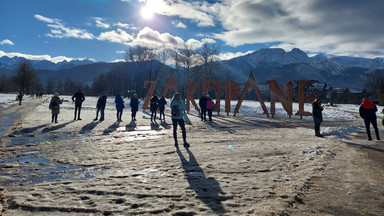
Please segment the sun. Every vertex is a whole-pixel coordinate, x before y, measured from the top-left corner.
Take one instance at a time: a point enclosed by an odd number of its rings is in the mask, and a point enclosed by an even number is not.
[[[154,14],[154,12],[150,7],[146,6],[147,7],[143,7],[141,10],[141,15],[144,19],[148,20],[152,18]]]
[[[162,14],[166,11],[167,7],[165,2],[162,0],[145,0],[145,5],[141,10],[141,15],[143,19],[152,19],[155,14]]]

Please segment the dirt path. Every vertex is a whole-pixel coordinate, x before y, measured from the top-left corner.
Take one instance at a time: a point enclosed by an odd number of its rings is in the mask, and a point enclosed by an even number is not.
[[[23,117],[37,106],[42,104],[42,102],[47,99],[45,98],[37,99],[30,99],[22,101],[22,105],[18,105],[18,103],[13,104],[6,107],[1,107],[0,110],[0,140],[1,138],[0,146],[1,145],[5,144],[1,141],[4,135],[10,134],[12,129],[13,130],[16,128],[11,126],[13,126],[20,125],[23,118]]]
[[[380,141],[366,141],[366,136],[365,131],[360,131],[357,135],[348,140],[345,140],[340,143],[335,143],[335,149],[334,154],[330,160],[326,165],[321,175],[315,176],[300,190],[305,194],[300,205],[295,206],[294,210],[288,211],[293,215],[328,215],[349,216],[372,215],[378,216],[383,215],[384,209],[384,142]]]

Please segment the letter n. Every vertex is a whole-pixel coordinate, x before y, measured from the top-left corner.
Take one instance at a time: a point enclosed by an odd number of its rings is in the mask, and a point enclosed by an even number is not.
[[[289,81],[289,82],[285,84],[286,88],[286,96],[285,96],[275,80],[268,80],[267,82],[269,83],[270,87],[270,108],[272,116],[273,119],[275,112],[276,93],[280,102],[285,110],[289,116],[290,119],[292,115],[292,99],[293,99],[292,95],[292,91],[293,83]]]

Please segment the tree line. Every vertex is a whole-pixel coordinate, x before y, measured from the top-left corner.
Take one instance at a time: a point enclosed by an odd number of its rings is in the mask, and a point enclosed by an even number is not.
[[[135,92],[141,97],[146,95],[147,91],[144,87],[144,80],[154,80],[158,81],[158,94],[164,88],[171,73],[179,84],[178,88],[182,95],[186,93],[185,81],[199,82],[209,80],[218,79],[214,74],[218,68],[214,58],[219,54],[219,48],[213,44],[206,43],[199,49],[194,49],[192,45],[185,45],[181,48],[171,48],[164,46],[160,48],[152,48],[148,45],[138,46],[128,49],[124,54],[124,59],[127,64],[121,64],[113,68],[108,72],[95,77],[91,85],[74,81],[69,77],[64,79],[50,77],[43,83],[33,68],[32,64],[26,60],[19,63],[14,76],[8,77],[5,75],[0,75],[0,92],[21,92],[25,94],[34,94],[40,92],[51,94],[57,91],[63,94],[69,95],[74,93],[78,88],[82,88],[85,95],[98,95],[105,90],[108,95],[115,95],[119,92],[128,97],[130,93]]]

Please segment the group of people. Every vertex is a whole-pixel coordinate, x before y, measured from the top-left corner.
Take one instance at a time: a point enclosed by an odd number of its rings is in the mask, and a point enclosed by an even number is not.
[[[81,110],[82,104],[85,99],[85,97],[81,89],[77,89],[79,90],[73,95],[71,99],[75,104],[74,120],[82,120],[80,116],[81,114]],[[96,108],[96,117],[92,120],[96,121],[98,120],[100,121],[104,121],[104,111],[106,106],[107,98],[105,90],[100,95],[97,101]],[[49,105],[49,109],[51,110],[52,116],[52,124],[53,122],[57,123],[57,117],[60,112],[60,105],[64,100],[59,98],[59,94],[57,91],[52,98]],[[115,98],[115,101],[117,113],[116,117],[118,122],[121,122],[122,120],[123,109],[125,108],[123,99],[120,93],[118,93]],[[130,103],[132,113],[131,118],[132,116],[132,121],[136,121],[136,114],[138,110],[139,101],[136,93],[134,93]],[[100,114],[100,120],[99,117],[99,112]]]
[[[211,99],[209,95],[203,94],[201,98],[199,100],[199,104],[201,111],[201,121],[207,121],[206,116],[206,115],[208,111],[208,115],[209,121],[212,121],[212,112],[214,107],[214,103],[212,99]]]
[[[187,107],[185,102],[177,92],[171,100],[170,106],[172,111],[171,114],[173,129],[173,135],[176,147],[178,147],[177,130],[178,124],[182,130],[183,144],[188,149],[189,145],[186,140],[186,132],[184,120],[184,114]],[[152,96],[150,103],[151,117],[151,122],[156,120],[156,113],[159,108],[160,114],[160,121],[161,119],[165,120],[165,115],[164,113],[166,101],[163,95],[160,99],[156,96]],[[50,102],[49,107],[51,111],[52,115],[52,122],[58,123],[57,118],[60,111],[60,104],[62,104],[64,100],[59,98],[59,93],[55,93]],[[79,90],[72,96],[72,100],[75,104],[74,120],[82,120],[80,116],[82,104],[85,99],[84,95],[81,89],[77,89]],[[97,102],[96,109],[96,117],[94,121],[98,120],[99,113],[100,113],[100,117],[99,121],[104,121],[104,111],[106,104],[107,97],[106,92],[102,92],[99,97]],[[122,119],[123,109],[125,108],[123,99],[120,93],[118,93],[115,98],[116,107],[117,111],[117,121],[121,123]],[[136,121],[136,114],[138,110],[139,101],[136,93],[134,93],[132,99],[131,97],[130,105],[132,113],[132,121]]]
[[[371,141],[372,139],[370,128],[371,123],[373,127],[375,132],[376,138],[377,140],[381,140],[379,134],[379,132],[377,124],[377,118],[376,113],[378,110],[376,105],[366,97],[365,98],[364,96],[363,101],[360,105],[359,110],[359,114],[362,119],[363,117],[365,127],[366,129],[367,136],[367,140]],[[317,98],[313,101],[312,106],[312,110],[313,118],[315,126],[314,125],[315,132],[315,136],[319,137],[323,137],[323,136],[320,132],[320,125],[323,120],[322,116],[322,112],[324,108],[322,104],[320,99]],[[383,119],[382,123],[384,126],[384,116]]]
[[[157,113],[158,110],[160,115],[159,120],[165,120],[165,116],[164,112],[165,110],[165,106],[167,103],[164,97],[165,96],[161,96],[160,100],[158,97],[159,96],[153,95],[150,101],[151,120],[151,122],[152,122],[156,121],[156,117]]]
[[[190,147],[186,140],[186,133],[184,119],[184,114],[187,107],[184,99],[181,98],[180,94],[176,93],[172,98],[170,103],[172,124],[173,126],[173,135],[176,147],[178,147],[177,131],[177,127],[180,126],[184,143],[184,147]],[[377,140],[380,140],[379,131],[378,131],[376,114],[377,110],[377,106],[365,96],[360,106],[359,111],[360,116],[364,119],[364,123],[366,128],[367,140],[372,140],[370,129],[371,123],[374,128]],[[160,120],[165,120],[164,110],[167,103],[163,95],[160,99],[155,95],[150,99],[151,122],[156,121],[157,110],[160,112]],[[315,136],[320,137],[324,137],[320,132],[320,125],[323,120],[322,113],[324,107],[321,103],[320,99],[316,98],[312,104],[312,111],[314,123]],[[208,112],[209,121],[212,121],[212,111],[214,107],[214,103],[208,95],[203,94],[199,101],[199,105],[201,110],[201,121],[207,121],[206,114]],[[78,91],[72,96],[72,100],[75,104],[74,120],[81,120],[80,115],[82,103],[86,99],[80,88]],[[57,118],[60,111],[60,105],[64,100],[59,98],[59,93],[55,93],[49,105],[52,115],[52,122],[57,123]],[[100,117],[99,121],[104,121],[104,111],[107,99],[106,92],[102,92],[98,99],[96,107],[96,117],[94,121],[98,120],[99,113],[100,113]],[[124,107],[124,101],[119,92],[115,98],[117,113],[116,117],[118,122],[122,122],[122,116]],[[136,93],[134,93],[132,99],[131,97],[130,105],[132,113],[131,115],[132,121],[136,121],[136,114],[138,110],[139,101]]]

